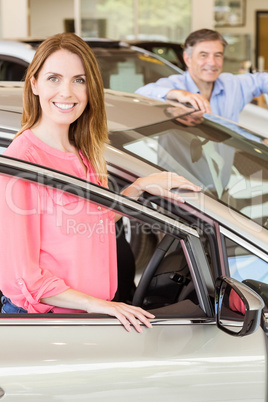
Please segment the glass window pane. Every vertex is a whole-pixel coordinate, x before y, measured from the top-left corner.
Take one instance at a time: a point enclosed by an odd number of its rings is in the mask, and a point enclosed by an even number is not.
[[[268,154],[267,147],[259,143],[251,141],[252,133],[217,117],[218,124],[207,114],[205,118],[197,112],[183,116],[179,109],[176,119],[122,133],[115,131],[111,137],[111,144],[138,157],[157,165],[166,170],[179,173],[195,184],[201,185],[206,193],[266,228],[268,227],[268,169],[267,160]],[[166,106],[165,115],[171,115],[176,113],[176,108]]]
[[[263,260],[244,247],[242,247],[233,241],[225,237],[226,252],[227,252],[230,276],[237,280],[241,282],[247,279],[251,279],[262,282],[268,283],[268,263]]]
[[[134,32],[134,19],[133,0],[81,0],[81,37],[98,37],[116,39],[121,39],[125,37],[128,32]]]
[[[104,37],[114,39],[126,40],[137,39],[151,39],[169,41],[184,42],[185,37],[190,33],[191,25],[191,0],[161,0],[147,0],[146,2],[138,0],[81,0],[81,35],[84,37]]]
[[[186,37],[190,33],[191,27],[191,0],[149,0],[145,1],[139,1],[138,23],[139,25],[139,39],[171,41],[179,42],[183,43]]]
[[[145,85],[162,77],[174,74],[174,70],[169,66],[158,60],[141,52],[138,52],[132,49],[120,47],[106,49],[98,48],[92,48],[95,54],[100,68],[105,88],[110,88],[114,90],[129,92],[133,92],[141,86]]]

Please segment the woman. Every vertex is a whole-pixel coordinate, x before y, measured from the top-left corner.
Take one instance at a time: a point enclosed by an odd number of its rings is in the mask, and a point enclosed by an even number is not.
[[[151,328],[150,318],[154,316],[140,308],[122,303],[112,302],[117,286],[117,271],[114,223],[119,217],[112,212],[68,194],[14,178],[1,177],[1,188],[5,195],[1,200],[0,208],[2,223],[0,231],[1,253],[0,288],[4,295],[2,312],[21,312],[36,313],[59,312],[75,312],[102,313],[117,317],[129,332],[132,324],[138,332],[143,332],[140,323]],[[37,50],[33,60],[28,69],[25,80],[22,128],[6,151],[5,155],[29,161],[71,174],[103,186],[107,186],[107,172],[103,153],[104,147],[108,140],[102,81],[96,60],[88,45],[73,33],[57,34],[43,42]],[[155,194],[171,197],[180,200],[177,195],[168,191],[173,187],[183,187],[197,191],[201,189],[181,177],[174,174],[165,173],[140,178],[122,192],[126,196],[136,198],[145,190]],[[6,231],[12,236],[15,253],[11,253],[4,241],[11,238]],[[76,229],[82,226],[90,228],[82,233]]]

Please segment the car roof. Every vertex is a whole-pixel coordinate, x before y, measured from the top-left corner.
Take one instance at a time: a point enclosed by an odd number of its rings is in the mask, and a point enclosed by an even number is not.
[[[5,40],[0,40],[0,55],[10,56],[15,58],[20,59],[28,63],[30,63],[35,53],[35,49],[29,44],[23,43],[17,42],[19,41]]]
[[[146,46],[151,47],[171,47],[178,50],[183,51],[183,44],[181,44],[177,42],[172,42],[153,40],[131,40],[127,41],[128,44],[146,48]]]
[[[98,50],[111,49],[109,50],[116,49],[120,49],[123,51],[129,51],[141,53],[145,53],[155,59],[161,61],[172,69],[174,73],[183,74],[183,70],[167,60],[150,51],[138,46],[133,45],[127,42],[119,40],[115,40],[107,38],[83,37],[82,39],[92,48],[94,49],[94,54],[99,55]],[[18,39],[18,42],[22,42],[23,44],[28,45],[32,47],[32,49],[36,49],[46,38],[26,38],[24,39]]]
[[[168,120],[170,120],[170,116],[167,112],[168,105],[166,103],[145,97],[141,95],[122,92],[105,89],[105,101],[108,124],[109,131],[128,130],[161,122]],[[5,111],[22,112],[22,101],[24,82],[0,82],[0,110]],[[193,112],[195,110],[191,107],[186,105],[182,105],[175,108],[177,118]]]
[[[112,47],[117,48],[123,46],[129,46],[128,44],[119,40],[115,40],[107,38],[86,37],[81,38],[87,43],[93,47]],[[31,46],[36,47],[40,45],[46,38],[29,37],[27,38],[20,38],[16,41],[20,42],[31,45]]]

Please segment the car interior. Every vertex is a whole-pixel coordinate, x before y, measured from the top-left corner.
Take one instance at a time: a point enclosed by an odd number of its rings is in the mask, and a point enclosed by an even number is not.
[[[114,300],[133,304],[150,311],[158,317],[206,317],[206,313],[202,309],[200,305],[189,265],[182,245],[183,239],[157,230],[153,227],[134,218],[125,216],[117,222],[118,283],[118,290]],[[204,234],[202,241],[207,259],[212,271],[213,256],[210,255],[210,237]],[[160,211],[162,207],[149,201],[146,195],[139,200],[144,204]],[[116,184],[119,188],[123,185],[121,179]]]
[[[181,240],[167,234],[149,232],[147,227],[143,230],[142,225],[137,225],[141,231],[147,232],[146,236],[142,236],[143,248],[145,255],[143,255],[143,261],[139,260],[140,255],[133,252],[131,245],[126,240],[124,235],[123,240],[117,237],[118,267],[118,289],[115,300],[133,304],[141,307],[152,312],[159,317],[165,317],[169,316],[180,317],[205,317],[206,315],[199,306],[199,302],[186,258],[181,244]],[[140,237],[138,231],[132,230],[131,236],[136,232],[136,237]],[[131,238],[133,243],[140,240]],[[157,242],[157,246],[151,247],[155,242]],[[124,299],[127,294],[128,298]]]

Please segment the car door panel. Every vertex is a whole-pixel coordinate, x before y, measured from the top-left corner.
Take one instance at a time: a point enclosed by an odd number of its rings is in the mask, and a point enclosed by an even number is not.
[[[142,334],[136,333],[134,329],[128,334],[116,320],[72,319],[66,320],[63,324],[60,319],[44,319],[41,325],[32,322],[28,325],[20,319],[12,319],[13,325],[9,325],[10,318],[1,318],[0,327],[1,350],[0,369],[0,387],[5,391],[5,401],[27,401],[74,400],[127,401],[146,400],[161,401],[166,400],[195,401],[264,401],[266,374],[265,337],[263,331],[259,330],[253,335],[242,338],[233,337],[220,331],[210,319],[204,324],[194,320],[156,320],[152,329],[144,329]]]

